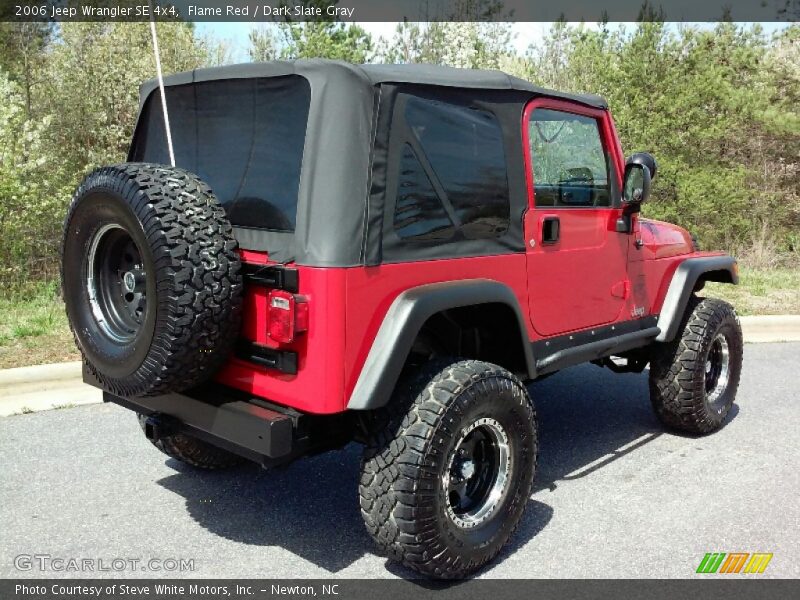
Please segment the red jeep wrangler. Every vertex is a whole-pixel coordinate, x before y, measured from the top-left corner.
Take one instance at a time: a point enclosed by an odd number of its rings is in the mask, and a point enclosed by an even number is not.
[[[422,573],[440,577],[463,577],[491,560],[511,536],[530,497],[537,458],[537,417],[525,383],[587,360],[620,372],[649,370],[651,402],[665,425],[700,435],[721,427],[734,401],[742,363],[742,335],[734,309],[723,301],[696,296],[707,280],[737,284],[736,260],[721,253],[699,252],[690,234],[675,226],[638,217],[657,167],[650,154],[635,154],[625,161],[609,110],[602,98],[545,90],[502,73],[417,65],[383,66],[312,60],[203,69],[166,78],[165,96],[177,167],[171,167],[161,101],[155,81],[145,83],[128,163],[96,169],[79,185],[66,219],[63,247],[63,289],[71,326],[85,361],[85,379],[104,389],[104,399],[135,411],[149,440],[167,455],[198,467],[218,469],[248,459],[268,467],[355,441],[365,444],[359,490],[361,509],[368,531],[389,556]]]

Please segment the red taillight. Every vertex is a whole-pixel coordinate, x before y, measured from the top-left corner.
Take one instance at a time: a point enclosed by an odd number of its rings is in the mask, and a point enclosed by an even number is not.
[[[292,293],[279,290],[269,292],[268,301],[269,308],[268,321],[268,335],[274,342],[285,344],[290,343],[295,339],[295,334],[307,330],[308,326],[308,308],[307,303],[298,301]]]

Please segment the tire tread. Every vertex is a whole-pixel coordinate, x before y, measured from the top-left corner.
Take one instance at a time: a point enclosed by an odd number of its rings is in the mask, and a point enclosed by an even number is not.
[[[151,443],[163,453],[168,456],[194,467],[209,470],[229,468],[243,463],[245,459],[227,451],[185,434],[180,433],[163,437]],[[146,419],[145,415],[138,415],[140,426],[144,429]]]
[[[714,333],[724,324],[731,324],[736,336],[734,352],[740,352],[742,346],[741,327],[734,308],[728,303],[718,299],[692,296],[686,309],[679,335],[671,342],[658,345],[651,361],[649,383],[651,400],[658,418],[668,427],[696,434],[710,433],[720,427],[730,407],[726,408],[720,416],[712,414],[706,409],[704,382],[701,372],[703,368],[708,345],[712,341]],[[740,354],[731,358],[734,369],[727,392],[734,396],[738,387],[741,358]]]
[[[424,574],[441,578],[458,578],[480,568],[494,557],[518,526],[519,518],[512,525],[496,550],[475,562],[465,563],[442,542],[436,526],[432,499],[437,492],[433,478],[437,477],[437,464],[425,458],[429,442],[439,435],[453,435],[445,415],[448,407],[458,408],[459,396],[470,386],[482,386],[480,393],[490,397],[501,386],[511,386],[515,397],[524,407],[531,421],[535,423],[536,415],[528,394],[521,382],[501,367],[474,360],[453,361],[444,359],[433,361],[417,371],[402,377],[392,402],[376,416],[362,461],[359,493],[361,512],[369,534],[391,559]],[[526,489],[517,489],[515,502],[526,503],[531,491],[532,477]],[[532,467],[535,471],[537,449],[534,435]]]
[[[147,357],[131,375],[121,378],[109,377],[86,358],[79,332],[70,324],[77,346],[82,352],[87,368],[106,390],[120,396],[151,396],[181,391],[207,380],[227,359],[238,336],[243,298],[243,287],[238,247],[230,222],[209,186],[194,175],[182,169],[149,163],[124,163],[97,169],[86,176],[75,192],[66,218],[62,245],[68,243],[71,217],[88,192],[107,190],[123,198],[140,222],[155,263],[157,315],[152,343]],[[68,276],[62,264],[61,285],[69,285]]]

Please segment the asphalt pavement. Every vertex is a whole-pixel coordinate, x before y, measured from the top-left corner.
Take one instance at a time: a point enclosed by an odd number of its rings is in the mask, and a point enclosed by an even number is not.
[[[774,554],[764,574],[735,577],[800,577],[800,409],[797,391],[800,380],[800,343],[746,345],[744,371],[737,401],[723,430],[707,437],[690,437],[664,431],[654,416],[648,399],[646,374],[617,375],[590,365],[573,368],[530,386],[539,413],[541,446],[537,483],[520,527],[497,561],[480,573],[481,577],[659,578],[692,577],[706,552],[765,552]],[[355,445],[269,472],[250,465],[223,472],[199,472],[163,456],[144,439],[133,414],[117,406],[97,404],[0,418],[0,577],[159,577],[168,569],[171,576],[243,578],[248,577],[414,577],[411,572],[390,563],[377,552],[362,525],[356,492],[360,448]],[[68,559],[93,560],[94,571],[54,570],[55,558],[62,569],[75,565]],[[41,572],[37,565],[50,562],[48,571]],[[50,559],[23,558],[46,554]]]

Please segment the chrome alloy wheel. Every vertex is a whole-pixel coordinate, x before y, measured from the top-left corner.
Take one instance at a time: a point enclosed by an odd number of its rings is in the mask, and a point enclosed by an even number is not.
[[[472,528],[478,526],[492,516],[502,500],[507,489],[511,470],[511,459],[508,435],[499,422],[491,418],[480,418],[461,431],[449,459],[447,469],[442,479],[448,517],[460,528]]]
[[[723,407],[721,400],[728,386],[730,367],[730,354],[728,342],[723,333],[718,333],[710,345],[705,364],[705,391],[707,400],[712,409],[721,412]]]

